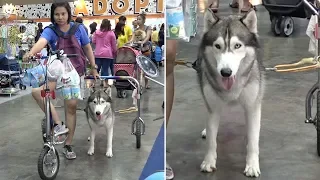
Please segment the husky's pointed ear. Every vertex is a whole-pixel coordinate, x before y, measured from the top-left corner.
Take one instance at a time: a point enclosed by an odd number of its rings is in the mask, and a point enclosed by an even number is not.
[[[244,15],[240,20],[245,24],[251,33],[256,33],[254,34],[258,33],[257,26],[257,17],[255,12],[256,11],[252,9]]]
[[[105,88],[104,92],[110,97],[111,97],[111,87],[109,86]]]
[[[96,90],[95,86],[93,85],[91,89],[91,93],[94,93]]]
[[[216,15],[210,8],[207,8],[207,9],[204,15],[204,32],[207,32],[213,24],[214,24],[219,21],[219,17],[217,16]]]

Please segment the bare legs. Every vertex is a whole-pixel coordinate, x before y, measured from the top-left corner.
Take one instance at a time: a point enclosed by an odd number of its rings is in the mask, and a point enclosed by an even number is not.
[[[38,88],[33,88],[32,91],[32,95],[33,97],[36,101],[39,106],[42,110],[44,113],[45,111],[44,100],[45,99],[41,97],[41,89],[42,91],[45,87],[45,85],[42,86]],[[56,110],[52,104],[52,103],[50,104],[51,108],[51,112],[54,123],[59,124],[61,123],[61,121],[56,111]],[[48,85],[50,90],[53,91],[54,91],[56,87],[56,83],[54,82],[49,82]]]
[[[73,137],[74,135],[76,123],[76,114],[77,100],[69,100],[65,102],[68,108],[67,113],[67,117],[66,124],[69,130],[68,134],[68,138],[66,140],[66,145],[70,145],[72,142]],[[42,87],[32,89],[32,95],[33,97],[36,101],[39,106],[42,110],[44,113],[44,100],[41,96],[41,90],[43,90],[45,86],[46,85],[40,86]],[[51,103],[51,113],[53,120],[55,124],[61,124],[61,121],[54,106]],[[48,85],[51,91],[55,90],[56,84],[55,82],[49,82]]]
[[[168,40],[167,38],[166,45],[166,58],[165,62],[166,66],[166,104],[165,103],[166,111],[166,119],[165,117],[166,123],[166,127],[168,127],[169,120],[171,113],[172,108],[174,99],[174,68],[176,55],[177,47],[177,41],[175,40]],[[166,162],[166,179],[169,180],[170,180],[174,178],[174,174],[172,169]]]
[[[175,40],[167,40],[166,43],[166,106],[165,104],[166,110],[166,126],[168,126],[168,124],[172,108],[173,104],[174,96],[174,68],[176,55],[177,47],[177,41]]]
[[[65,102],[67,103],[66,104],[68,109],[66,113],[67,113],[67,115],[66,124],[69,129],[68,136],[65,143],[67,145],[71,145],[73,138],[75,130],[76,124],[76,116],[77,104],[77,100],[69,100]]]

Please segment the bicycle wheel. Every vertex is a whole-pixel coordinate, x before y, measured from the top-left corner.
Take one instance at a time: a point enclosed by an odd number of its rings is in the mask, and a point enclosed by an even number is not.
[[[56,177],[58,173],[60,164],[60,161],[58,153],[56,149],[51,149],[47,146],[44,146],[44,147],[39,157],[38,162],[38,172],[41,179],[46,180],[54,180]]]
[[[141,125],[142,124],[140,120],[138,119],[136,122],[136,130],[135,134],[136,138],[136,148],[139,149],[140,149],[141,145],[141,135],[142,137],[141,128],[142,128]]]
[[[319,157],[320,155],[320,91],[318,91],[317,94],[317,116],[315,126],[316,124],[317,136],[317,152]]]

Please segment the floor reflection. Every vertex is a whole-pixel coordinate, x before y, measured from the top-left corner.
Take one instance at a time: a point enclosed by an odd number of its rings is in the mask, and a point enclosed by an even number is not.
[[[205,8],[206,4],[206,2],[209,0],[198,0],[198,8],[201,13],[204,13]]]

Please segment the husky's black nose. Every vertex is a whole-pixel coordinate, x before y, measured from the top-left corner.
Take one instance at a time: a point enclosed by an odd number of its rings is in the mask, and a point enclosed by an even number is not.
[[[220,72],[223,77],[230,77],[232,73],[232,70],[229,68],[225,68],[221,69],[221,72]]]
[[[97,110],[96,115],[101,115],[101,113],[102,112],[98,111]]]

